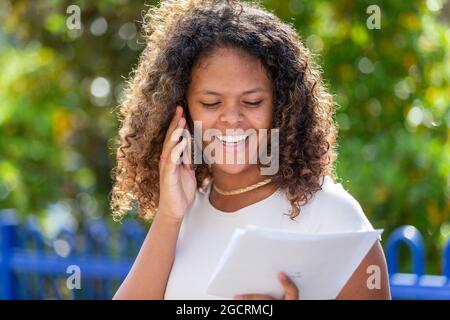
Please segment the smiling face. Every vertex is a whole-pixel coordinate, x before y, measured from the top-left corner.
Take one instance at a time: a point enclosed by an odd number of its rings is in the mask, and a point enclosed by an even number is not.
[[[213,164],[214,168],[230,174],[243,172],[256,164],[248,159],[257,155],[256,145],[260,138],[260,129],[270,129],[272,124],[273,104],[273,94],[272,83],[259,60],[243,51],[238,49],[222,48],[217,48],[207,56],[199,59],[198,63],[193,67],[187,93],[187,101],[190,115],[193,121],[200,121],[203,133],[210,129],[216,129],[214,136],[210,141],[203,141],[203,150],[209,145],[216,151],[220,150],[221,154],[212,153],[216,160],[220,158],[219,163]]]

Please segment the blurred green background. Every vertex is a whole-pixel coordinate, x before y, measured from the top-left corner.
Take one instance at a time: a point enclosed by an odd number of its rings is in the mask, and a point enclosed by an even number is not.
[[[422,233],[427,245],[427,273],[440,273],[441,248],[450,235],[450,29],[450,2],[438,0],[418,1],[354,1],[350,0],[318,1],[285,0],[281,1],[262,1],[263,5],[284,20],[294,25],[322,67],[327,84],[336,99],[336,120],[339,127],[339,154],[337,172],[341,183],[359,202],[375,228],[385,228],[384,240],[392,229],[403,224],[415,225]],[[139,33],[143,14],[153,2],[122,0],[79,1],[46,0],[1,0],[0,5],[0,208],[14,208],[22,215],[33,214],[37,216],[50,236],[63,225],[69,228],[79,228],[87,217],[104,219],[113,225],[108,206],[118,124],[116,113],[121,97],[124,80],[133,68],[144,45]],[[81,8],[82,30],[70,30],[66,27],[67,7],[73,3]],[[374,3],[381,8],[381,29],[368,29],[366,22],[370,15],[365,10]]]

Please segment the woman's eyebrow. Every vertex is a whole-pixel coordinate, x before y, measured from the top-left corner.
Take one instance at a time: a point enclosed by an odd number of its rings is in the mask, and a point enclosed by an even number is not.
[[[265,90],[261,87],[258,87],[251,89],[243,92],[243,94],[247,94],[256,92],[260,91],[264,91]]]
[[[222,95],[221,94],[217,92],[210,90],[201,90],[203,91],[198,91],[195,93],[200,94],[220,95],[218,96]],[[265,90],[261,87],[258,87],[242,92],[243,95],[252,93],[260,91],[264,91]]]

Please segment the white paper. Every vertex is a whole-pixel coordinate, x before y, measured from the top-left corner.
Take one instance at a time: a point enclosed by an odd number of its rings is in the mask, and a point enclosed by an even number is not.
[[[301,299],[335,299],[348,280],[381,234],[383,230],[342,233],[316,234],[303,234],[260,227],[251,225],[245,229],[237,229],[233,235],[229,243],[209,281],[206,293],[232,299],[236,294],[247,294],[252,293],[267,294],[279,299],[283,298],[284,291],[276,275],[281,271],[285,272],[296,284],[299,289]]]

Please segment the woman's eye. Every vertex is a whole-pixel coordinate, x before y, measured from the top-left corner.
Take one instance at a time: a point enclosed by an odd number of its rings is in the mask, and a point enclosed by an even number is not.
[[[202,101],[202,104],[204,107],[211,108],[219,104],[221,102],[211,103],[203,103]]]
[[[243,102],[246,104],[252,106],[257,106],[261,104],[262,100],[261,101],[251,102]]]

